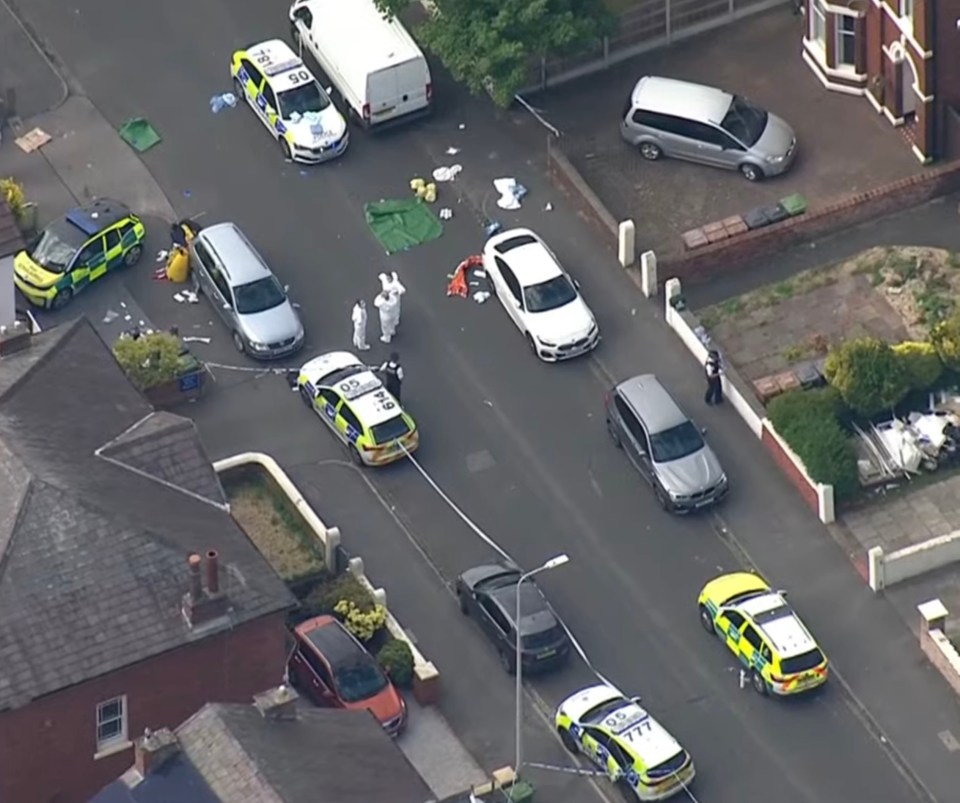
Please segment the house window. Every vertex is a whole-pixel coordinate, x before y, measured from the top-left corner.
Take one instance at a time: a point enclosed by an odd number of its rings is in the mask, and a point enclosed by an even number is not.
[[[856,18],[848,16],[837,16],[837,66],[855,66],[856,62]]]
[[[826,18],[824,6],[822,0],[813,0],[811,5],[812,10],[809,35],[811,40],[816,42],[823,48],[825,48],[826,36]]]
[[[96,732],[98,752],[113,745],[127,741],[126,696],[120,696],[98,704],[97,709],[97,728]]]

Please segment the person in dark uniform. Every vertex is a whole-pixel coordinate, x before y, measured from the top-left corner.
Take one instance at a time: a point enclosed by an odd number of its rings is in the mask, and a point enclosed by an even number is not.
[[[722,403],[723,399],[722,383],[721,379],[722,373],[722,365],[719,353],[715,350],[710,350],[705,365],[705,372],[707,380],[707,389],[705,395],[705,402],[709,405],[718,404]]]
[[[401,399],[401,386],[403,381],[404,375],[403,369],[399,362],[399,356],[397,352],[392,352],[389,357],[388,361],[384,362],[379,368],[379,372],[383,376],[387,391],[396,398],[399,403]]]

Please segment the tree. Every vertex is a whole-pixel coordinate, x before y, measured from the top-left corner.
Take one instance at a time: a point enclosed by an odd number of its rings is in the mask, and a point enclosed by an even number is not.
[[[417,29],[418,35],[427,48],[437,55],[454,77],[474,92],[487,91],[499,105],[506,107],[513,101],[516,92],[528,81],[532,58],[575,53],[614,30],[616,21],[599,0],[435,0],[435,11]],[[397,14],[408,5],[409,0],[373,0],[387,17]]]
[[[114,356],[131,381],[142,391],[159,385],[178,377],[182,347],[178,338],[170,333],[162,332],[153,332],[137,338],[125,337],[118,340],[113,347]]]
[[[872,337],[865,337],[844,342],[828,354],[824,367],[826,379],[838,390],[847,404],[859,414],[869,416],[892,408],[904,398],[909,390],[909,378],[903,362],[886,342]]]

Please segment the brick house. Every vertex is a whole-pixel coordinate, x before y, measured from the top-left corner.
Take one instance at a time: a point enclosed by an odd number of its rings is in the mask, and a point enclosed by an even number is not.
[[[899,128],[916,157],[925,164],[939,159],[960,158],[960,0],[852,0],[834,3],[824,0],[805,0],[806,27],[802,45],[804,60],[827,89],[863,97],[894,126]]]
[[[334,710],[299,705],[297,693],[284,685],[254,696],[254,704],[207,704],[178,727],[151,732],[136,740],[133,764],[124,774],[100,791],[89,803],[352,803],[432,803],[434,795],[402,751],[369,711]]]
[[[148,728],[174,727],[209,701],[247,701],[257,691],[276,685],[283,676],[286,654],[284,616],[294,601],[288,590],[231,517],[224,493],[191,420],[152,409],[128,380],[89,323],[81,320],[30,337],[22,350],[0,356],[0,642],[0,800],[4,803],[82,803],[133,762],[133,738]]]

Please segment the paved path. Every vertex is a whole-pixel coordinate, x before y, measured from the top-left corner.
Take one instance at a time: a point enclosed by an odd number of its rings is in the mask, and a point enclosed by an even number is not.
[[[565,550],[572,561],[542,583],[601,671],[628,692],[637,692],[692,751],[700,767],[697,798],[714,803],[741,803],[744,788],[775,789],[783,801],[845,800],[898,803],[914,798],[841,682],[798,705],[781,705],[739,689],[731,659],[701,631],[693,608],[698,587],[711,575],[749,563],[734,537],[776,584],[790,587],[794,600],[852,688],[943,803],[955,796],[956,762],[935,735],[948,727],[960,734],[953,695],[917,662],[914,644],[890,605],[869,595],[831,540],[729,410],[700,410],[701,371],[543,179],[538,165],[478,104],[460,99],[440,76],[437,89],[441,107],[434,121],[380,138],[357,137],[345,160],[313,172],[284,165],[263,130],[242,107],[213,117],[206,106],[210,95],[226,87],[225,68],[232,46],[285,31],[282,11],[251,3],[188,6],[181,0],[144,8],[135,22],[89,3],[78,17],[52,0],[30,0],[26,7],[113,125],[135,112],[148,117],[165,138],[144,160],[183,213],[208,212],[207,220],[234,219],[249,233],[303,305],[310,352],[346,345],[349,309],[356,294],[372,295],[380,268],[395,265],[408,287],[399,347],[408,375],[405,398],[424,428],[420,460],[461,506],[526,566]],[[365,475],[439,573],[432,576],[404,552],[375,570],[421,641],[452,644],[440,665],[447,688],[444,711],[485,769],[508,763],[513,712],[509,679],[497,671],[477,671],[493,658],[466,623],[451,624],[438,596],[459,570],[486,557],[486,550],[407,464]],[[457,262],[483,244],[477,218],[485,213],[539,229],[565,259],[600,318],[607,339],[595,358],[559,367],[533,362],[497,306],[445,298],[446,276]],[[731,476],[736,491],[717,516],[682,520],[665,517],[604,435],[601,396],[613,377],[655,370],[699,416]],[[190,409],[215,457],[252,448],[271,452],[289,469],[344,457],[277,376],[223,371],[221,389]],[[440,240],[388,260],[370,236],[359,213],[363,201],[406,194],[408,177],[449,161],[447,146],[460,147],[464,174],[440,195],[457,213]],[[126,282],[152,319],[204,326],[209,309],[173,305],[169,293],[139,271]],[[530,685],[542,701],[530,711],[544,713],[589,676],[578,666]],[[210,34],[205,47],[186,51],[161,77],[154,71],[186,17]],[[553,773],[536,773],[542,795],[575,803],[595,799],[592,787]],[[490,180],[512,174],[531,188],[522,211],[500,214]],[[347,499],[349,484],[324,487],[330,503],[370,514],[372,503]],[[211,359],[242,364],[222,331],[208,347]],[[554,746],[545,727],[527,749],[530,760],[550,760]],[[81,45],[106,29],[117,46],[108,58]],[[382,539],[397,530],[370,523],[368,532]],[[909,700],[890,691],[909,690]]]

